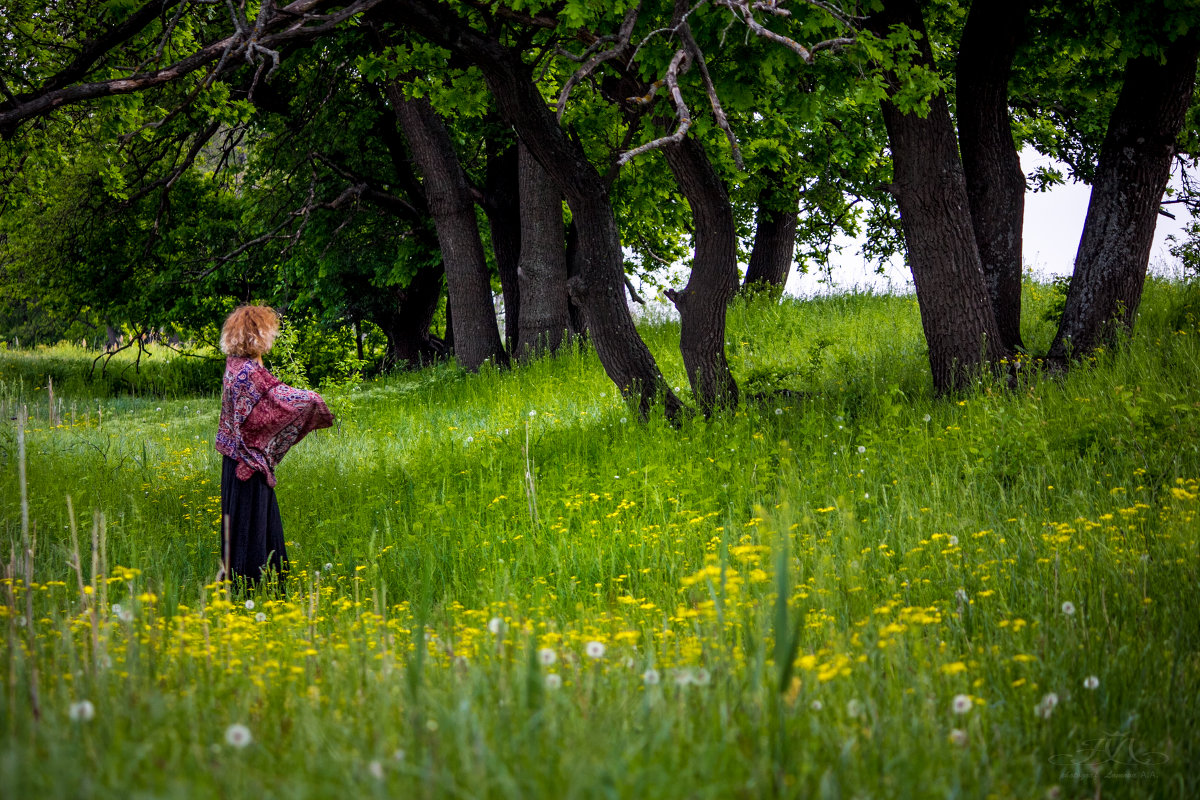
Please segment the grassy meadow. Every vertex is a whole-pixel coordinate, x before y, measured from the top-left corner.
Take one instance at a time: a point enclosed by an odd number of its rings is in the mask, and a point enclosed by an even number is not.
[[[1015,391],[985,381],[962,397],[934,398],[914,298],[855,294],[803,301],[738,300],[731,309],[727,352],[748,399],[737,411],[672,427],[658,417],[639,423],[586,347],[515,370],[466,375],[446,363],[328,393],[339,424],[300,443],[280,466],[278,491],[293,569],[284,595],[239,595],[216,583],[220,459],[213,449],[221,365],[158,351],[130,378],[86,382],[92,355],[67,347],[0,353],[0,414],[3,688],[0,697],[0,795],[13,798],[147,797],[314,798],[1200,797],[1200,333],[1196,287],[1152,279],[1133,340],[1056,379],[1025,363]],[[642,329],[667,377],[687,395],[676,326],[664,321]],[[1051,288],[1027,283],[1026,338],[1035,352],[1049,344]],[[23,559],[18,407],[30,409],[24,440],[32,562]]]

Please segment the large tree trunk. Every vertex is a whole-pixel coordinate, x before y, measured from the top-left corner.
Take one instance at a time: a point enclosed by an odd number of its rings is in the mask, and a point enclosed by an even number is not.
[[[487,179],[483,207],[489,222],[492,246],[501,285],[505,318],[505,345],[510,353],[516,352],[519,324],[521,317],[521,298],[518,265],[522,248],[517,144],[505,141],[489,142],[487,158]]]
[[[782,292],[794,260],[795,243],[798,220],[799,191],[795,189],[781,190],[773,185],[767,185],[758,193],[755,236],[743,285],[744,290],[754,287],[769,287],[777,293]],[[774,184],[777,177],[771,170],[767,175],[768,184]]]
[[[707,416],[718,408],[735,406],[738,401],[738,389],[729,369],[725,352],[726,307],[738,287],[736,239],[732,207],[726,190],[699,142],[690,138],[664,147],[664,154],[674,176],[692,211],[695,248],[693,265],[687,286],[678,292],[669,291],[668,295],[681,314],[681,353],[697,403]]]
[[[893,192],[897,198],[926,341],[935,389],[940,393],[965,387],[986,361],[998,361],[1004,353],[987,289],[972,226],[964,174],[944,93],[930,99],[927,116],[903,112],[889,100],[881,103],[893,158]],[[903,24],[920,33],[920,61],[932,66],[933,60],[924,20],[914,0],[886,0],[883,11],[870,17],[867,24],[876,35],[885,36],[894,25]],[[896,76],[886,76],[893,91],[900,85]]]
[[[1097,346],[1114,344],[1119,331],[1131,329],[1139,306],[1160,203],[1170,174],[1171,159],[1191,99],[1200,49],[1200,34],[1194,30],[1186,37],[1168,46],[1164,63],[1155,55],[1131,59],[1126,65],[1124,83],[1102,145],[1081,241],[1059,329],[1047,357],[1060,364],[1092,352]]]
[[[435,226],[442,254],[450,303],[454,310],[454,345],[456,358],[465,369],[474,371],[487,361],[506,366],[508,359],[500,338],[485,255],[479,234],[473,199],[448,133],[426,98],[406,99],[399,85],[392,83],[387,86],[387,93],[423,180],[423,188]]]
[[[561,194],[543,168],[522,144],[519,149],[520,221],[520,258],[518,271],[521,301],[518,342],[515,351],[519,358],[528,359],[548,352],[553,353],[560,347],[570,326],[567,288],[568,272],[566,256]]]
[[[956,84],[957,114],[962,160],[974,233],[1002,345],[1009,350],[1024,349],[1020,329],[1023,212],[1026,184],[1012,132],[1008,108],[1008,89],[1013,60],[1024,35],[1030,0],[974,0],[963,32],[958,58]]]
[[[384,304],[372,304],[372,313],[369,319],[381,328],[386,338],[385,367],[405,366],[415,368],[429,363],[436,358],[446,355],[446,345],[430,333],[430,325],[441,298],[444,271],[439,264],[420,268],[405,287],[387,289],[391,302]]]
[[[601,363],[622,394],[636,402],[643,417],[659,402],[669,419],[676,419],[684,408],[662,376],[653,357],[639,335],[626,303],[621,241],[606,184],[578,143],[567,137],[532,80],[531,68],[494,38],[471,28],[447,6],[410,0],[397,0],[374,9],[479,67],[497,103],[500,114],[514,129],[566,197],[577,228],[579,272],[569,280],[570,295],[583,308],[586,326]]]

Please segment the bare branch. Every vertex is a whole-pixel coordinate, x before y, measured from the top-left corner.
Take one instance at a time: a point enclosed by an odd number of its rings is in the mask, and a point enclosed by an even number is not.
[[[139,92],[169,83],[215,61],[216,65],[205,78],[204,85],[210,85],[223,70],[228,69],[233,56],[242,55],[254,64],[254,56],[258,56],[262,65],[268,57],[277,65],[279,43],[318,35],[332,29],[346,20],[377,5],[382,0],[355,0],[339,10],[325,14],[313,14],[313,10],[329,4],[332,0],[296,0],[282,9],[267,2],[253,31],[230,3],[236,30],[232,35],[211,43],[165,68],[137,74],[124,78],[75,84],[104,52],[98,52],[85,66],[68,68],[37,90],[0,104],[0,135],[7,139],[26,121],[49,113],[62,106],[102,97]],[[149,4],[159,8],[159,2]]]
[[[666,81],[676,111],[679,123],[674,133],[659,138],[624,153],[617,160],[618,165],[624,165],[639,155],[662,147],[666,145],[682,141],[692,124],[691,114],[684,100],[678,84],[678,76],[681,71],[686,71],[692,60],[690,53],[682,48],[674,56],[667,70]]]
[[[735,163],[739,170],[744,170],[745,168],[737,138],[721,105],[716,88],[707,67],[701,48],[694,38],[686,21],[680,21],[679,28],[681,37],[688,48],[699,69],[717,125],[725,133],[730,144]]]
[[[603,63],[620,57],[628,47],[641,5],[636,3],[627,13],[623,21],[616,40],[616,46],[604,52],[595,54],[579,69],[570,76],[560,93],[557,103],[557,119],[561,122],[569,96],[573,88]],[[602,43],[598,41],[593,47]]]

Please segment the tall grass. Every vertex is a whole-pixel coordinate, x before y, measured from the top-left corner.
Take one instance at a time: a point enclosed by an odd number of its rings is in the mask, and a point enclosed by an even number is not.
[[[1148,287],[1142,319],[1129,345],[1057,378],[1028,373],[1015,391],[984,381],[963,397],[934,399],[913,298],[852,295],[802,302],[739,301],[730,311],[728,354],[749,399],[738,411],[673,427],[660,418],[638,424],[586,347],[517,370],[466,375],[447,364],[379,379],[328,397],[340,424],[301,443],[280,467],[278,489],[293,566],[286,597],[229,595],[215,584],[219,461],[210,444],[217,416],[215,387],[191,396],[88,398],[88,411],[51,429],[35,414],[28,433],[28,488],[35,535],[33,614],[27,619],[20,573],[7,581],[1,782],[19,796],[326,796],[347,791],[388,796],[570,797],[791,796],[1190,796],[1196,792],[1200,627],[1194,624],[1200,487],[1200,346],[1188,288],[1159,280]],[[4,429],[3,542],[21,541],[14,430]],[[663,322],[642,331],[670,381],[687,395],[675,326]],[[1049,342],[1048,289],[1029,287],[1026,340]],[[3,353],[0,376],[29,375],[34,355]],[[5,377],[2,391],[37,408],[37,391]],[[36,666],[43,718],[34,720],[25,689]],[[254,741],[242,748],[225,740],[231,724],[244,724]],[[72,703],[92,702],[94,718],[71,720]],[[105,559],[90,557],[92,529]]]

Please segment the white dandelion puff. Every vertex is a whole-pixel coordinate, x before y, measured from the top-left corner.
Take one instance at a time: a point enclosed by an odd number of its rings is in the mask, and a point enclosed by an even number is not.
[[[225,739],[228,744],[236,748],[241,749],[249,745],[252,741],[252,736],[250,731],[244,724],[238,723],[233,723],[225,730]]]
[[[543,648],[538,651],[538,657],[539,663],[545,666],[553,665],[557,660],[557,656],[556,651],[550,648]]]
[[[602,658],[605,655],[606,647],[602,642],[596,641],[589,641],[585,646],[585,654],[591,658],[596,659]]]
[[[949,738],[951,743],[959,747],[965,747],[968,743],[968,734],[964,730],[955,728],[950,731]]]
[[[504,620],[497,616],[490,619],[487,624],[487,628],[492,634],[499,635],[504,634],[506,627]]]
[[[323,567],[323,568],[326,572],[331,571],[332,571],[334,565],[330,562],[326,562]]]
[[[87,699],[70,703],[68,710],[68,716],[73,721],[85,722],[93,719],[95,712],[94,705]]]
[[[650,668],[645,671],[642,676],[643,683],[647,686],[654,686],[660,684],[661,677],[659,673],[656,669]]]
[[[377,760],[372,760],[368,765],[368,771],[371,776],[378,780],[382,780],[384,777],[384,771],[382,763]]]
[[[247,599],[244,605],[247,610],[253,610],[255,607],[255,602],[251,599]]]
[[[924,415],[923,420],[926,424],[927,423],[931,421],[931,415],[927,413],[927,414]]]
[[[699,686],[707,686],[711,680],[711,675],[707,669],[701,668],[695,670],[692,677],[692,682]]]
[[[1068,616],[1071,616],[1075,614],[1076,608],[1074,604],[1070,601],[1064,601],[1061,607],[1062,613]]]
[[[532,411],[529,411],[528,416],[531,418],[536,417],[538,411],[534,410],[530,410]]]
[[[865,710],[862,702],[857,699],[852,699],[847,702],[846,711],[847,715],[852,718],[857,718],[861,716]]]
[[[1083,684],[1084,688],[1090,690],[1094,690],[1098,688],[1100,681],[1098,677],[1094,675],[1091,675],[1084,679]]]
[[[550,673],[545,676],[545,687],[548,689],[555,690],[561,688],[562,684],[562,676],[556,673]]]
[[[960,588],[955,591],[955,597],[958,602],[962,603],[966,603],[970,598],[964,588]]]
[[[123,622],[128,623],[132,622],[134,618],[133,610],[128,608],[122,608],[118,614],[119,619]]]
[[[867,449],[865,446],[858,446],[856,451],[860,454],[865,454]]]
[[[819,712],[823,709],[823,705],[822,701],[818,699],[814,699],[810,704],[810,709],[815,712]]]
[[[959,540],[957,536],[951,535],[948,540],[951,547],[955,547],[959,544]]]
[[[954,713],[960,715],[968,713],[971,709],[973,705],[971,697],[966,694],[958,694],[953,698],[951,706]]]
[[[1043,719],[1048,719],[1059,702],[1058,697],[1055,693],[1047,693],[1034,708],[1035,715]]]
[[[260,611],[261,612],[256,613],[255,618],[256,622],[262,622],[266,621],[267,617],[265,613]]]
[[[779,416],[782,415],[783,411],[781,408],[776,408],[774,411],[775,415]]]

